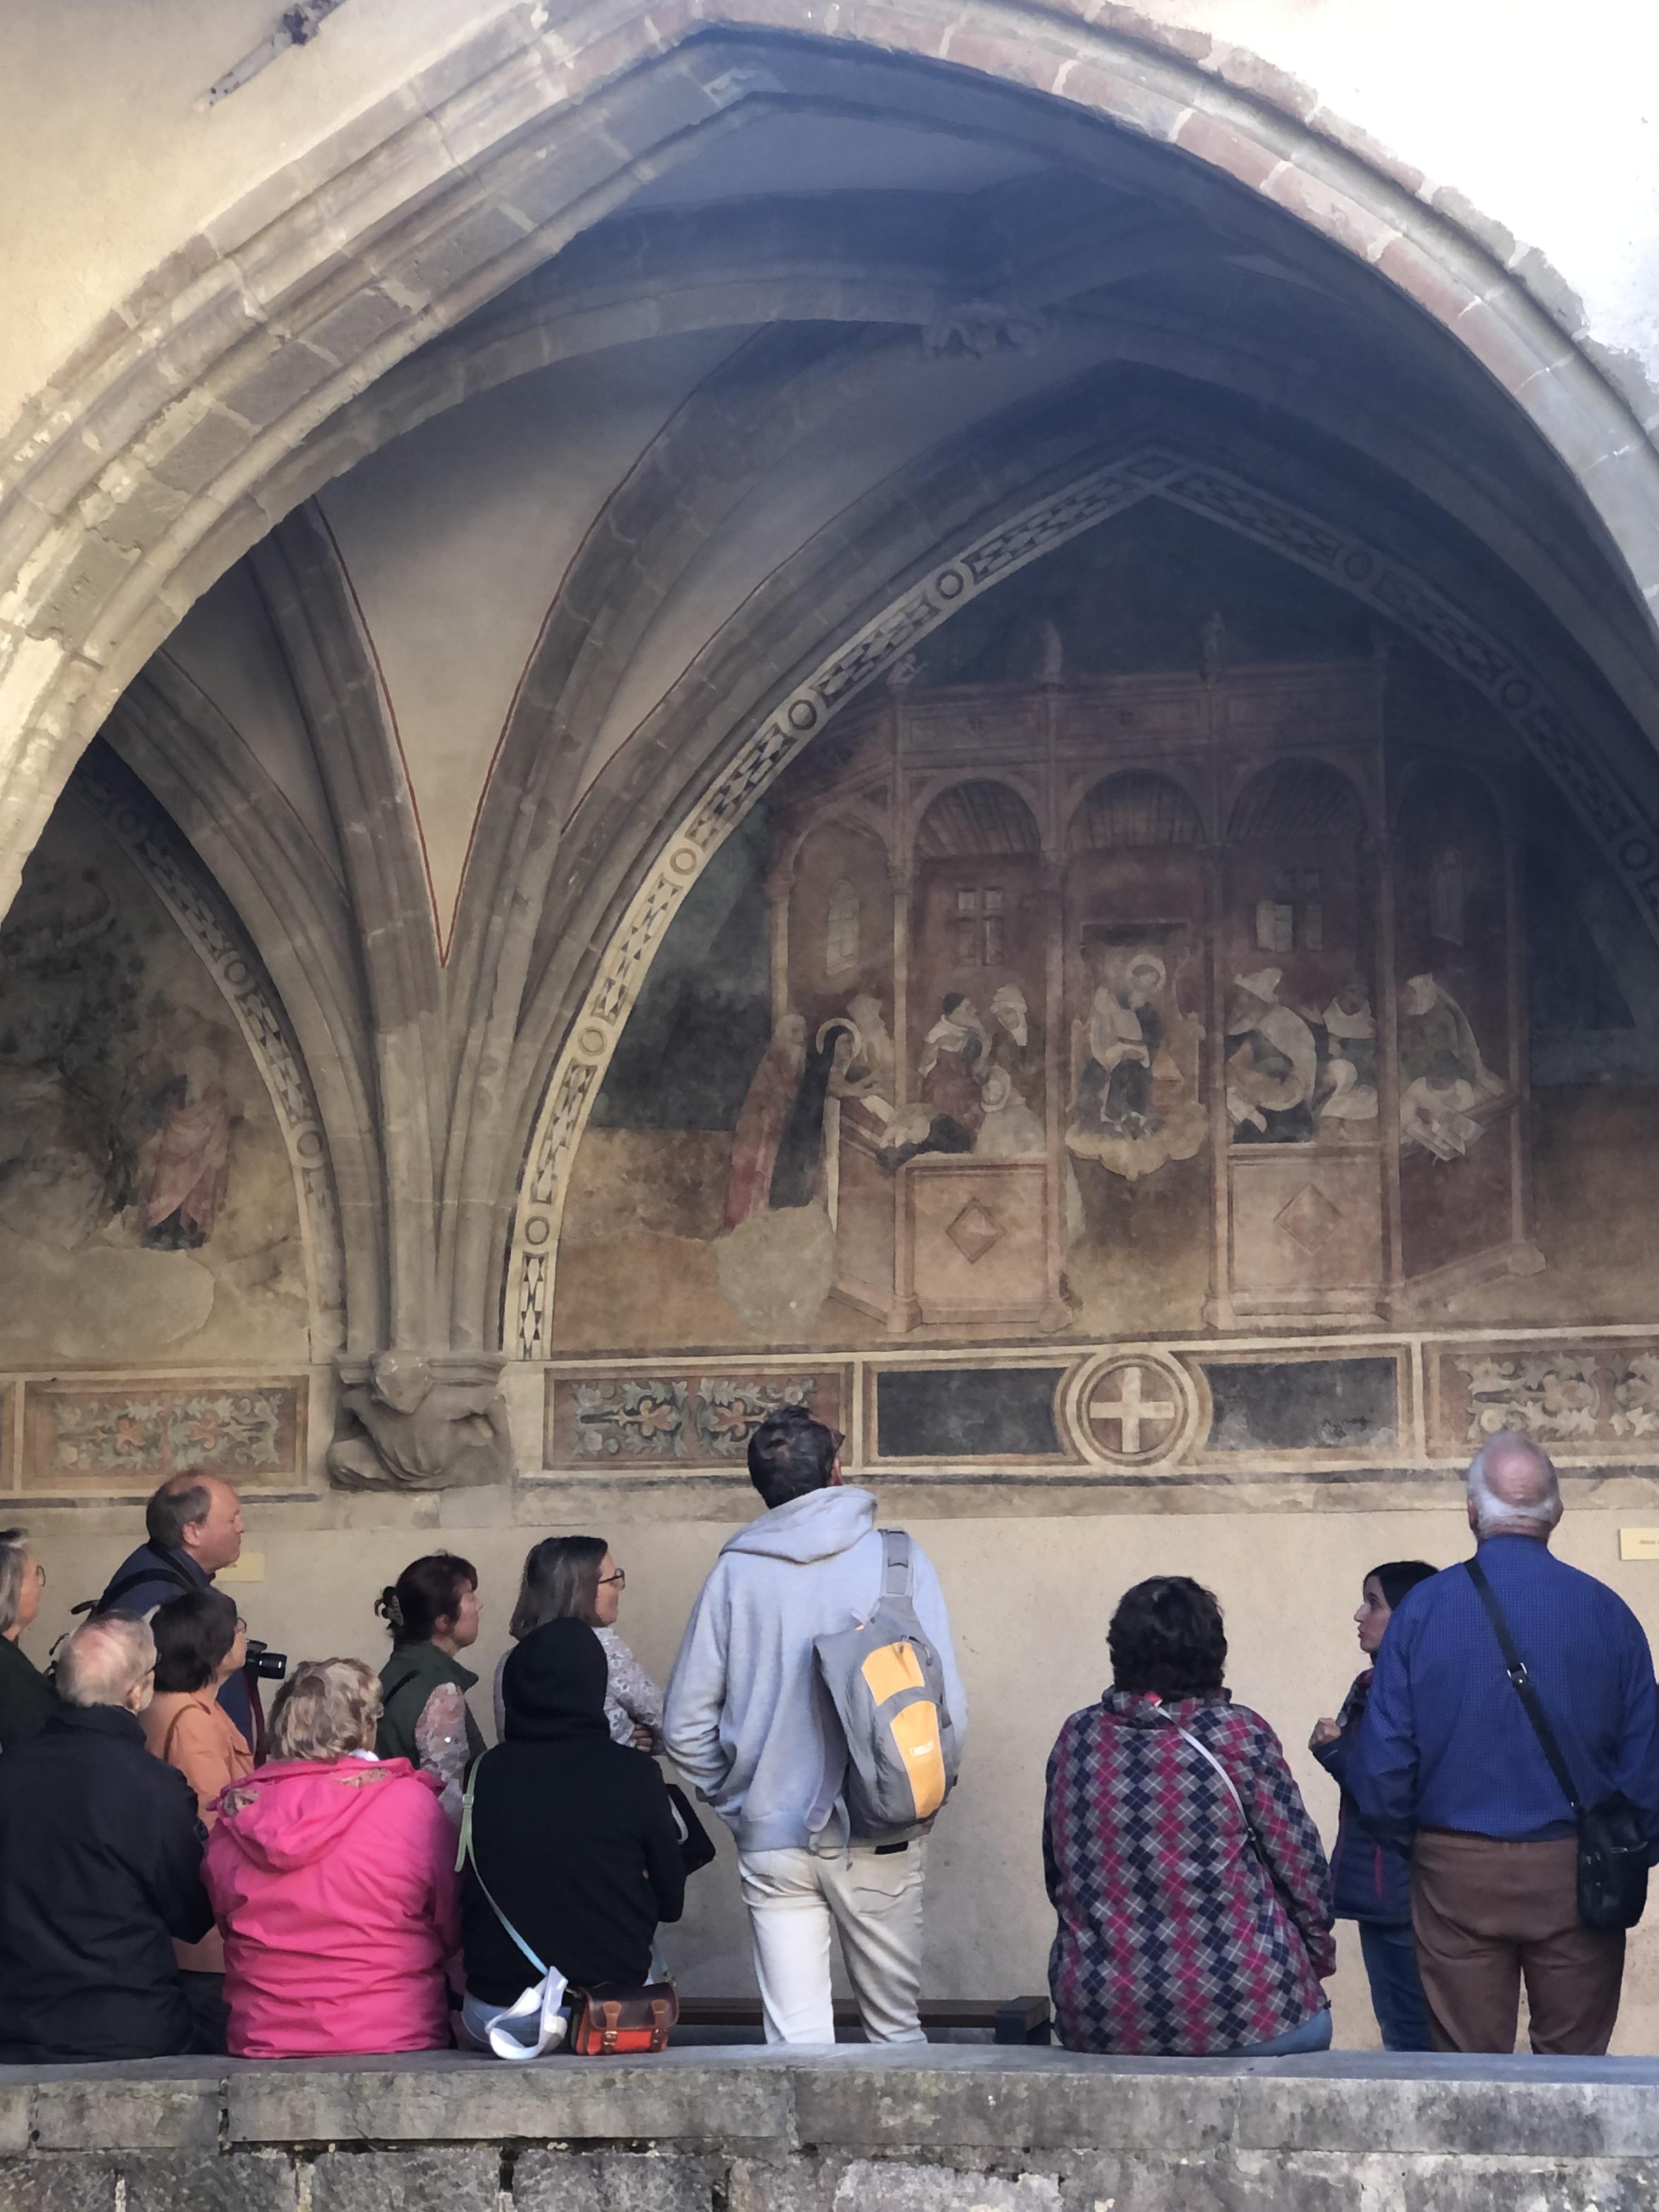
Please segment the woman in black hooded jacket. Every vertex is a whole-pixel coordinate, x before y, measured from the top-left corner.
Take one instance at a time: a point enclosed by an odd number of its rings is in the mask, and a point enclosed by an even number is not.
[[[469,1998],[486,2007],[511,2006],[536,1977],[483,1888],[541,1960],[580,1989],[612,1982],[639,1986],[651,1979],[651,1948],[658,1923],[679,1919],[686,1880],[678,1832],[664,1780],[651,1755],[613,1742],[604,1709],[609,1671],[604,1649],[586,1623],[562,1617],[526,1635],[509,1657],[501,1680],[506,1724],[502,1742],[478,1760],[472,1788],[471,1853],[463,1877],[463,1949]]]

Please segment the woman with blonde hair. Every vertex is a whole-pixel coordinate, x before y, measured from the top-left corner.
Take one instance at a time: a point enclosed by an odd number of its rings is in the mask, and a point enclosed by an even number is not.
[[[38,1616],[46,1574],[28,1549],[26,1529],[15,1528],[0,1531],[0,1752],[9,1750],[37,1732],[56,1708],[58,1702],[52,1685],[22,1651],[19,1638]]]
[[[372,1668],[353,1659],[301,1662],[278,1694],[270,1723],[270,1763],[228,1793],[207,1849],[203,1874],[224,1941],[229,2052],[248,2058],[395,2052],[447,2047],[451,2040],[445,1965],[459,1943],[453,1831],[439,1804],[440,1780],[399,1759],[377,1761],[374,1749],[380,1711],[380,1686]]]

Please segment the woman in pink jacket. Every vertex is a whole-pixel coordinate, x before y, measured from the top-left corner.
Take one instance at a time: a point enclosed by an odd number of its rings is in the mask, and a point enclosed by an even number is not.
[[[229,2051],[247,2057],[395,2052],[447,2047],[451,2040],[446,1963],[459,1948],[454,1830],[439,1805],[441,1782],[400,1759],[380,1762],[373,1757],[380,1696],[374,1672],[354,1660],[303,1662],[278,1694],[269,1728],[271,1762],[226,1794],[204,1858],[204,1876],[224,1940]]]

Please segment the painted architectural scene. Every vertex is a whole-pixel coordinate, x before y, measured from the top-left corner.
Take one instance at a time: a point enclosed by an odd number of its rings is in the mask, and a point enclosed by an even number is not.
[[[554,1334],[560,1352],[1326,1330],[1645,1320],[1659,1309],[1659,1243],[1620,1197],[1659,1170],[1659,948],[1551,780],[1498,714],[1389,626],[1275,556],[1170,507],[1140,510],[1040,561],[947,624],[806,752],[720,851],[669,930],[594,1106],[575,1164],[559,1255]]]

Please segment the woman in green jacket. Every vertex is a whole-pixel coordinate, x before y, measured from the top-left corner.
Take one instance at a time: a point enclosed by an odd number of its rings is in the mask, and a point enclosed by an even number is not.
[[[8,1751],[38,1730],[58,1704],[54,1688],[22,1651],[19,1640],[21,1632],[33,1623],[39,1613],[45,1574],[27,1548],[25,1529],[13,1528],[0,1531],[0,1752]]]
[[[471,1564],[452,1553],[438,1553],[417,1559],[405,1568],[395,1584],[385,1588],[374,1608],[391,1630],[393,1649],[380,1674],[383,1705],[375,1747],[380,1759],[405,1758],[414,1765],[441,1764],[430,1755],[434,1737],[441,1736],[458,1705],[465,1721],[467,1765],[485,1748],[482,1735],[464,1699],[478,1679],[456,1656],[476,1642],[479,1623],[477,1572]],[[430,1705],[433,1712],[424,1729],[420,1725]]]

